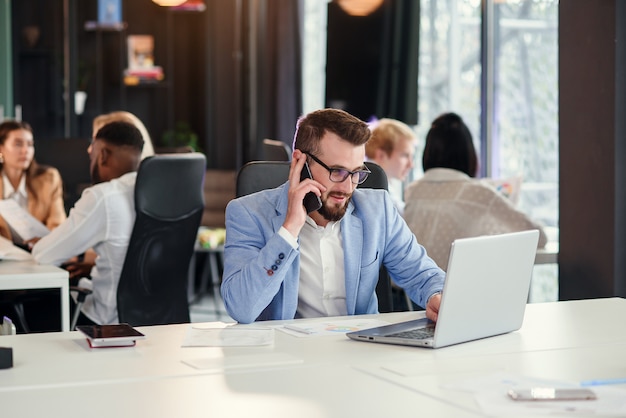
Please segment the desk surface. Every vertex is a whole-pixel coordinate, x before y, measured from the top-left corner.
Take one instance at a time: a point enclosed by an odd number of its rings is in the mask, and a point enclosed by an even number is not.
[[[69,331],[69,279],[68,281],[69,274],[66,270],[50,265],[39,265],[34,260],[24,261],[11,261],[5,260],[0,262],[0,290],[21,290],[36,289],[59,288],[60,292],[61,314],[61,329],[64,331]]]
[[[140,328],[148,336],[132,348],[90,350],[79,332],[72,332],[7,336],[0,337],[0,345],[14,348],[14,368],[0,371],[0,410],[12,412],[11,416],[55,415],[61,412],[65,417],[92,416],[234,416],[311,417],[406,414],[411,408],[431,416],[483,416],[471,396],[442,388],[442,384],[469,374],[501,370],[544,378],[575,381],[626,376],[626,326],[607,332],[611,318],[626,318],[626,299],[604,299],[528,305],[523,326],[518,332],[440,349],[414,348],[352,341],[342,334],[318,337],[296,337],[276,330],[274,345],[259,347],[180,347],[190,324],[147,327]],[[182,362],[198,360],[239,360],[255,358],[254,365],[234,370],[195,369]],[[424,316],[422,312],[380,314],[374,318],[392,322]],[[273,365],[264,361],[278,355],[297,360]],[[279,325],[281,321],[271,321],[262,325]]]

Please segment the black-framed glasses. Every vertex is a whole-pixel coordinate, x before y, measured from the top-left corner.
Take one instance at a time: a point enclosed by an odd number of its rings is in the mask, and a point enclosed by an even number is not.
[[[332,168],[328,166],[312,154],[308,152],[303,152],[309,156],[317,163],[326,169],[329,173],[329,179],[333,182],[340,183],[346,180],[350,175],[352,184],[362,184],[367,178],[371,171],[366,167],[359,170],[353,171],[348,170],[343,168]]]

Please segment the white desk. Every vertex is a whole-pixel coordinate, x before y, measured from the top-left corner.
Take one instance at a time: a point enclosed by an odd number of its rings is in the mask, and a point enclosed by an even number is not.
[[[69,331],[70,318],[69,297],[69,275],[67,271],[54,266],[44,265],[40,265],[33,261],[0,261],[0,290],[22,290],[37,289],[56,288],[60,289],[61,317],[61,325],[62,331]]]
[[[626,377],[626,327],[621,325],[621,318],[626,317],[626,299],[604,299],[528,305],[524,323],[519,332],[435,350],[351,341],[342,334],[320,337],[295,337],[276,330],[274,345],[261,347],[218,347],[180,348],[189,324],[140,328],[148,337],[132,348],[90,350],[80,333],[74,332],[6,336],[0,337],[0,345],[14,348],[14,368],[0,371],[0,411],[8,416],[33,416],[45,414],[50,416],[81,417],[88,413],[91,417],[180,416],[322,417],[337,416],[395,416],[412,412],[435,417],[468,417],[483,416],[470,395],[444,389],[439,385],[472,374],[501,370],[560,380],[575,380]],[[239,359],[251,357],[257,360],[256,365],[235,370],[198,370],[181,362],[196,359]],[[300,362],[264,366],[263,359],[276,353],[297,358]],[[421,317],[424,312],[404,312],[379,315],[377,319],[395,321]],[[271,321],[262,325],[276,325],[282,322]]]

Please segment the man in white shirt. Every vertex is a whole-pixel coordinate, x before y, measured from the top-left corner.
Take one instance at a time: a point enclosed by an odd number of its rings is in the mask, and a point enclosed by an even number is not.
[[[131,124],[123,122],[112,122],[101,128],[88,148],[91,176],[95,185],[85,190],[70,212],[67,220],[33,246],[32,254],[38,263],[60,265],[65,261],[92,248],[97,256],[91,273],[93,288],[93,294],[88,296],[82,308],[78,324],[111,324],[118,323],[116,291],[135,219],[134,192],[136,173],[140,163],[143,144],[141,132]]]

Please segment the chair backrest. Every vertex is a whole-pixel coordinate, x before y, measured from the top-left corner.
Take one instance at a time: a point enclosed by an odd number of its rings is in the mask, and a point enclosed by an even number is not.
[[[281,161],[253,161],[244,165],[240,170],[237,177],[236,196],[239,197],[267,189],[275,188],[287,181],[290,167],[290,163]],[[391,282],[388,274],[384,266],[380,270],[379,280],[376,289],[380,312],[389,312],[393,311]],[[366,166],[370,169],[371,173],[368,177],[365,182],[357,187],[361,188],[388,189],[388,182],[387,177],[383,169],[378,165],[372,162],[365,162]]]
[[[135,189],[135,204],[136,218],[117,291],[119,321],[128,323],[134,326],[190,322],[187,288],[188,270],[204,206],[203,181],[206,170],[206,160],[203,154],[195,153],[157,155],[144,159],[138,171]]]
[[[269,139],[263,139],[263,159],[269,161],[291,161],[291,148],[285,143],[281,141]]]
[[[244,165],[238,172],[236,186],[236,196],[240,197],[260,191],[277,187],[287,181],[291,163],[283,161],[252,161]]]

